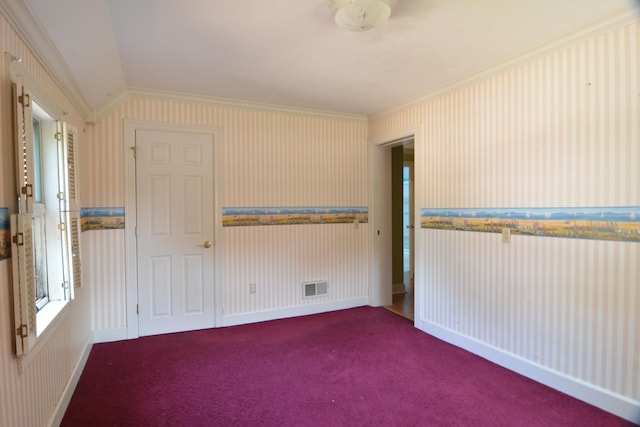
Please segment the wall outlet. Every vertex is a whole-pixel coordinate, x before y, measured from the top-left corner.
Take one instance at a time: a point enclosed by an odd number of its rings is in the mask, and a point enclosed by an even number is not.
[[[256,294],[256,285],[255,283],[251,283],[250,285],[249,283],[249,288],[250,294]]]

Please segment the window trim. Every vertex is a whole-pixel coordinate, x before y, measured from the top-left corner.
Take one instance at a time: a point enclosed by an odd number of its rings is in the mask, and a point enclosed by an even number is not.
[[[35,135],[29,135],[33,129],[33,119],[40,119],[40,133],[45,132],[50,138],[40,138],[41,168],[46,162],[52,169],[47,173],[44,169],[41,176],[42,198],[36,203],[33,197],[21,197],[18,213],[12,215],[12,233],[18,240],[12,243],[13,257],[19,268],[14,267],[14,301],[17,305],[14,321],[18,370],[21,374],[34,359],[67,315],[68,309],[81,282],[76,283],[75,272],[68,267],[73,266],[76,256],[79,265],[79,236],[73,236],[71,230],[79,216],[79,204],[77,199],[68,201],[65,194],[71,186],[68,180],[69,144],[73,143],[73,160],[77,161],[77,128],[59,120],[67,115],[52,102],[45,92],[17,63],[12,61],[10,71],[10,81],[18,86],[20,99],[14,99],[14,108],[21,117],[15,119],[25,127],[15,131],[26,131],[26,145],[17,133],[14,144],[36,152],[35,141],[28,140]],[[20,241],[29,235],[19,235],[33,214],[42,214],[44,209],[50,210],[55,219],[48,214],[44,215],[47,228],[46,248],[49,291],[49,302],[36,311],[35,286],[29,260],[23,258],[30,253],[30,249]],[[35,169],[37,165],[31,165],[28,160],[34,153],[25,152],[20,158],[16,152],[15,161],[27,168]],[[19,195],[22,187],[36,177],[30,171],[28,177],[16,176],[16,188]],[[62,280],[63,290],[52,296],[50,287],[55,286],[59,275]],[[56,175],[53,197],[50,193],[52,188],[44,182],[49,174]],[[51,146],[56,153],[55,166],[52,166]],[[73,184],[78,188],[77,174],[73,174],[76,180]],[[51,237],[59,234],[60,243]],[[51,265],[59,262],[59,267]],[[31,108],[37,104],[40,108]],[[59,246],[59,251],[54,250]]]
[[[38,332],[37,338],[32,348],[25,354],[17,357],[18,369],[19,374],[24,373],[33,360],[35,360],[41,350],[47,343],[53,332],[58,328],[60,323],[66,318],[70,310],[68,309],[71,301],[53,301],[55,304],[50,307],[50,313],[47,313],[48,321],[46,325],[43,325],[42,330],[36,325]],[[51,301],[48,305],[46,306],[51,306]]]

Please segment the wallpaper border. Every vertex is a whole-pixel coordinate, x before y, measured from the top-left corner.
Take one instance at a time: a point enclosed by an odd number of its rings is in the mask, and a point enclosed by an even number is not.
[[[11,257],[11,242],[10,219],[9,208],[4,207],[0,207],[0,260],[7,259]]]
[[[330,206],[317,206],[313,207],[223,207],[222,222],[223,227],[282,225],[336,224],[349,223],[368,223],[368,207]],[[82,232],[97,230],[116,230],[125,228],[125,207],[86,207],[81,209],[81,228]]]
[[[97,230],[119,230],[125,228],[125,211],[124,207],[92,207],[88,208],[81,208],[81,232]]]
[[[443,230],[500,233],[506,228],[510,229],[511,234],[551,237],[557,237],[630,242],[640,242],[640,206],[631,206],[627,207],[576,207],[552,208],[421,208],[421,229],[439,229]]]
[[[223,207],[223,227],[252,226],[290,225],[357,223],[368,223],[368,207],[355,207],[317,206],[314,207]]]

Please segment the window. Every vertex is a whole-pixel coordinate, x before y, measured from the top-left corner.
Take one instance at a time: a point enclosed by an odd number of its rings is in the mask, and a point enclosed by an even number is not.
[[[33,117],[33,141],[34,163],[34,188],[33,192],[34,198],[34,213],[32,219],[33,236],[34,282],[34,288],[36,311],[42,309],[49,301],[49,291],[47,269],[46,244],[46,208],[42,199],[42,166],[41,123],[39,118]]]
[[[33,348],[37,340],[73,297],[74,290],[81,286],[79,247],[79,204],[77,199],[75,167],[76,131],[62,122],[56,121],[25,87],[20,75],[15,78],[14,103],[17,177],[18,213],[11,216],[14,308],[17,355],[25,355]]]
[[[33,117],[33,140],[34,162],[34,201],[37,203],[42,203],[42,174],[41,170],[42,166],[42,148],[41,141],[42,139],[40,129],[41,131],[41,123],[39,118]]]

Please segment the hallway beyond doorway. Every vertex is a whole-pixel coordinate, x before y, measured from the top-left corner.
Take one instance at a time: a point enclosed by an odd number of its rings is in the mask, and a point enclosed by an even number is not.
[[[405,285],[407,289],[407,293],[394,294],[393,297],[392,304],[388,306],[385,306],[385,308],[393,312],[409,319],[414,320],[414,296],[413,287]]]

